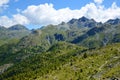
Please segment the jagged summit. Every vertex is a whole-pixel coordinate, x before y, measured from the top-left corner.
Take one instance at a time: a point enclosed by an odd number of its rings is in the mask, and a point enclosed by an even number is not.
[[[79,18],[78,20],[82,22],[90,21],[89,20],[89,19],[83,16],[84,17]]]
[[[114,25],[119,24],[120,24],[120,19],[118,18],[114,19],[111,19],[106,22],[108,24]]]
[[[66,24],[68,24],[72,27],[71,28],[75,27],[80,28],[87,27],[88,28],[97,26],[98,24],[95,20],[91,19],[89,19],[83,16],[84,17],[82,17],[78,19],[72,19]]]
[[[77,19],[73,19],[75,18],[71,19],[68,23],[72,24],[77,21]]]
[[[74,19],[76,18],[71,19],[68,23],[72,24],[76,22],[76,21],[83,22],[85,22],[91,20],[87,18],[83,16],[84,17],[82,17],[78,19]]]

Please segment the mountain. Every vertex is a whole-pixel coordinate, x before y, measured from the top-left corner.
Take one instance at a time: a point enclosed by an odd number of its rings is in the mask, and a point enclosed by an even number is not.
[[[21,45],[25,47],[32,46],[37,46],[35,45],[41,46],[47,49],[52,45],[60,41],[65,41],[69,42],[76,38],[77,36],[81,36],[81,35],[89,30],[94,27],[98,26],[101,23],[98,23],[92,19],[88,19],[84,17],[77,19],[73,19],[66,23],[64,22],[60,23],[62,24],[54,25],[49,25],[43,28],[37,30],[33,30],[32,34],[26,37],[22,38],[19,44],[21,47]]]
[[[114,25],[120,24],[120,19],[116,18],[118,19],[112,19],[108,20],[105,24],[109,24]]]
[[[26,27],[20,24],[15,24],[17,25],[14,25],[7,29],[12,30],[28,30]]]
[[[120,31],[120,20],[118,19],[114,19],[116,20],[109,20],[100,26],[98,28],[97,26],[93,28],[92,28],[85,33],[81,36],[76,37],[72,42],[73,43],[82,45],[93,48],[94,47],[98,47],[107,45],[107,44],[119,42],[120,40],[119,39],[120,33],[119,29]]]
[[[82,17],[78,19],[73,19],[68,22],[68,23],[70,26],[70,28],[76,28],[74,27],[80,28],[84,28],[84,27],[88,28],[92,28],[96,26],[100,26],[101,24],[102,23],[97,23],[95,20],[91,19],[89,19],[83,16],[84,17]]]
[[[0,26],[0,29],[1,31],[7,29],[3,26]]]
[[[120,44],[120,24],[119,19],[115,19],[109,20],[104,23],[94,21],[96,20],[85,18],[87,17],[83,17],[78,19],[73,19],[68,22],[67,23],[63,22],[57,25],[50,25],[43,27],[42,28],[30,31],[20,24],[12,26],[11,28],[7,28],[1,27],[1,31],[0,32],[7,36],[8,37],[3,40],[3,36],[0,36],[2,38],[0,38],[2,45],[0,47],[0,80],[21,80],[19,79],[26,80],[52,80],[56,79],[65,80],[106,80],[111,80],[120,79],[120,67],[119,61],[120,57],[119,52]],[[5,39],[5,42],[7,39],[7,43],[2,44]],[[17,37],[21,35],[21,31],[23,36],[19,37]],[[24,31],[28,33],[24,35]],[[9,31],[9,35],[7,35],[8,33]]]
[[[118,42],[120,41],[119,36],[120,38],[120,31],[119,33],[120,27],[120,20],[118,19],[108,20],[107,22],[103,23],[94,21],[96,20],[85,18],[87,17],[82,17],[78,19],[73,19],[66,23],[64,22],[60,23],[62,24],[54,25],[49,25],[41,29],[35,30],[34,30],[32,34],[28,36],[23,38],[20,42],[19,45],[24,45],[24,47],[33,46],[34,44],[34,46],[38,45],[46,49],[49,49],[50,46],[60,41],[64,41],[79,45],[80,45],[91,48],[97,48],[109,44],[113,43]]]
[[[14,39],[19,39],[30,34],[31,31],[26,28],[25,26],[18,24],[16,25],[9,27],[11,28],[6,28],[1,26],[0,29],[0,45],[1,45],[8,42],[9,40]]]
[[[70,43],[77,44],[75,45],[83,46],[89,48],[99,48],[103,46],[105,46],[109,44],[116,43],[120,42],[120,26],[119,19],[108,20],[108,21],[104,23],[100,23],[93,20],[94,19],[89,19],[85,17],[83,17],[78,19],[73,19],[66,23],[64,22],[60,23],[62,24],[54,25],[49,25],[39,29],[33,30],[31,32],[23,26],[19,24],[17,25],[15,25],[7,29],[3,27],[1,27],[1,32],[3,31],[2,37],[1,35],[0,38],[0,43],[2,44],[6,42],[6,38],[7,39],[11,39],[8,41],[7,42],[8,44],[3,45],[2,47],[5,46],[9,48],[9,44],[10,42],[10,45],[14,43],[16,45],[11,46],[11,48],[17,52],[23,51],[23,54],[20,55],[24,56],[25,55],[24,53],[26,50],[29,54],[27,55],[31,55],[31,51],[33,48],[34,52],[32,53],[37,52],[41,53],[46,51],[53,45],[59,42],[64,41]],[[94,26],[90,26],[87,24],[94,24]],[[117,23],[112,25],[113,21],[115,23]],[[72,28],[71,25],[74,25]],[[4,36],[5,38],[3,41]],[[79,25],[77,24],[78,22],[79,24]],[[5,51],[7,51],[6,49]],[[10,53],[12,53],[11,51]],[[35,48],[37,49],[34,49]]]

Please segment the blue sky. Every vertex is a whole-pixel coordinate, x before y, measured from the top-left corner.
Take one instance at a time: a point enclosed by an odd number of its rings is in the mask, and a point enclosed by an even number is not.
[[[38,27],[50,24],[58,24],[63,21],[66,22],[73,18],[80,18],[81,16],[85,16],[89,18],[92,18],[99,22],[104,22],[108,20],[108,19],[115,18],[120,18],[120,1],[118,0],[2,0],[0,3],[0,25],[7,27],[17,24],[21,24],[25,25],[30,29],[34,28],[38,28]]]
[[[55,9],[59,9],[63,8],[68,7],[71,9],[79,9],[87,4],[91,2],[94,2],[94,0],[22,0],[14,1],[16,0],[11,0],[9,4],[8,2],[9,7],[4,11],[3,11],[2,15],[6,15],[11,16],[11,14],[15,14],[18,12],[16,10],[17,8],[23,10],[27,8],[28,6],[33,5],[38,5],[47,3],[51,3],[54,4]],[[103,4],[106,8],[111,6],[113,2],[116,2],[117,5],[120,6],[120,0],[104,0],[102,4]]]

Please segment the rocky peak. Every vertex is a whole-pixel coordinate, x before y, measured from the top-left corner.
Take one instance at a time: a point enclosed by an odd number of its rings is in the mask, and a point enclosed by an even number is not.
[[[120,19],[116,18],[117,19],[111,19],[106,22],[108,24],[114,25],[119,24],[120,24]]]
[[[83,22],[89,21],[89,19],[83,16],[84,17],[79,18],[78,21]]]

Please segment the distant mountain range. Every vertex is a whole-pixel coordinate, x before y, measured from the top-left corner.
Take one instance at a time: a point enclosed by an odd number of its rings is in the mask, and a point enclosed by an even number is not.
[[[49,25],[40,29],[36,30],[33,31],[29,36],[22,38],[22,39],[19,44],[25,47],[30,46],[34,46],[38,45],[48,49],[50,46],[60,41],[64,41],[80,45],[91,48],[94,48],[107,45],[108,44],[118,42],[120,41],[120,19],[118,19],[108,20],[108,21],[104,23],[96,22],[96,21],[92,19],[88,19],[85,17],[83,17],[79,19],[73,19],[66,23],[64,22],[60,23],[62,24],[54,25]]]
[[[84,17],[82,17],[78,19],[73,19],[66,23],[64,22],[60,23],[62,24],[54,25],[49,25],[39,29],[35,30],[29,30],[24,26],[19,24],[9,27],[11,28],[6,28],[1,26],[0,29],[0,35],[1,43],[2,45],[3,41],[15,38],[19,38],[18,39],[22,38],[19,43],[20,47],[21,45],[25,47],[31,46],[34,46],[39,45],[37,46],[42,46],[47,49],[52,45],[60,41],[64,41],[68,42],[85,46],[91,48],[89,47],[93,48],[103,46],[107,44],[112,43],[118,42],[120,41],[119,36],[120,38],[120,27],[119,29],[120,23],[120,19],[111,19],[104,23],[98,22],[92,19],[89,19],[83,16]]]

